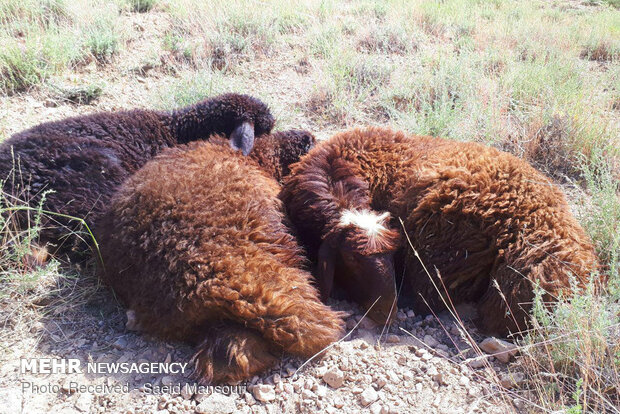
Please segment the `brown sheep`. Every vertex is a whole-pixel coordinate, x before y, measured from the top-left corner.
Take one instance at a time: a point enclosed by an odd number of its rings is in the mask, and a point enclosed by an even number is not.
[[[196,343],[195,366],[198,377],[207,382],[236,382],[260,373],[275,364],[283,351],[309,358],[340,337],[343,325],[342,315],[322,303],[308,273],[301,269],[305,260],[295,238],[290,233],[278,195],[281,186],[254,161],[260,158],[270,173],[282,174],[298,156],[287,157],[276,147],[287,148],[299,155],[307,151],[314,139],[310,133],[293,131],[288,133],[276,133],[259,141],[249,157],[244,157],[220,139],[169,149],[148,163],[123,184],[97,226],[103,261],[102,276],[128,309],[128,326],[167,339],[188,341]]]
[[[437,311],[445,308],[448,295],[453,304],[465,301],[477,302],[481,329],[502,335],[526,328],[535,284],[546,290],[545,301],[551,302],[561,294],[570,292],[572,278],[580,289],[587,284],[598,264],[592,243],[572,215],[561,191],[547,178],[524,161],[509,154],[475,143],[463,143],[425,136],[411,136],[381,128],[353,129],[339,134],[314,148],[293,167],[282,194],[290,219],[299,231],[300,241],[307,246],[313,260],[319,262],[318,283],[324,295],[329,292],[334,272],[323,272],[327,268],[336,269],[336,282],[348,284],[350,290],[368,306],[381,292],[376,285],[385,286],[390,277],[403,275],[410,285],[414,307],[418,312]],[[351,246],[343,245],[329,249],[329,255],[322,254],[322,243],[344,230],[359,237],[372,236],[374,243],[388,248],[365,251],[366,245],[343,254],[342,250],[351,250]],[[395,265],[373,276],[367,270],[393,258]],[[419,260],[411,250],[397,218],[402,220]],[[428,277],[420,260],[432,276]],[[388,213],[393,218],[388,224]]]

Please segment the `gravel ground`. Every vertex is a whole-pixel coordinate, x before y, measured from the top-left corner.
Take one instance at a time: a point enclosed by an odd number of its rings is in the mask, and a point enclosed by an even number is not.
[[[31,324],[30,335],[17,335],[1,344],[7,351],[0,367],[0,413],[100,413],[104,412],[141,413],[272,413],[315,412],[338,413],[501,413],[521,411],[523,404],[517,394],[510,398],[510,389],[519,386],[524,377],[517,372],[510,374],[511,366],[499,360],[509,360],[514,351],[494,357],[474,351],[462,337],[461,329],[448,314],[420,316],[407,309],[399,310],[395,321],[389,328],[378,326],[364,316],[356,306],[344,301],[332,301],[331,306],[351,313],[347,323],[348,336],[328,350],[323,357],[309,362],[287,356],[271,371],[246,383],[220,389],[198,388],[191,379],[189,364],[184,375],[99,373],[47,374],[20,373],[20,360],[24,358],[76,358],[84,368],[90,362],[188,362],[193,350],[185,344],[165,343],[126,330],[124,313],[104,291],[95,301],[58,315],[51,315]],[[465,328],[477,343],[497,345],[496,341],[477,336],[474,328],[466,321]],[[461,308],[459,314],[473,316],[469,309]],[[118,390],[104,390],[105,386],[122,388]]]

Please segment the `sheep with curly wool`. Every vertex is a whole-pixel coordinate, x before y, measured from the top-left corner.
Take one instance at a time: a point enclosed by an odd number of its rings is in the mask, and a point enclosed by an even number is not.
[[[247,155],[253,146],[255,136],[271,132],[274,120],[267,106],[258,99],[246,95],[224,94],[172,112],[137,110],[93,114],[44,123],[14,135],[0,145],[0,180],[4,181],[4,193],[20,198],[36,208],[44,197],[43,209],[52,213],[41,226],[39,245],[49,243],[51,248],[60,252],[85,248],[82,244],[77,247],[64,239],[77,224],[73,218],[85,219],[88,224],[94,223],[118,186],[147,161],[164,149],[197,140],[206,140],[213,134],[223,134],[230,137],[230,145]],[[25,211],[20,217],[20,227],[29,226],[28,215]]]
[[[583,289],[599,266],[591,241],[572,215],[562,192],[546,177],[521,159],[495,149],[474,143],[465,143],[425,136],[410,136],[384,128],[352,129],[338,134],[314,148],[295,165],[285,183],[282,198],[302,243],[318,266],[316,276],[323,295],[328,296],[334,284],[340,284],[359,302],[368,307],[377,300],[375,318],[384,322],[393,311],[391,306],[396,300],[395,277],[403,275],[415,310],[420,313],[435,312],[462,302],[477,303],[480,327],[485,331],[504,335],[527,327],[536,284],[544,290],[543,300],[551,302],[575,288]]]
[[[198,376],[204,381],[217,383],[243,380],[262,372],[276,363],[283,351],[305,357],[314,355],[340,337],[343,325],[342,315],[323,304],[311,282],[311,275],[302,268],[305,259],[299,246],[287,227],[281,201],[277,198],[281,187],[271,174],[279,175],[312,146],[315,138],[302,130],[274,134],[258,141],[249,157],[243,157],[217,138],[208,143],[196,143],[167,150],[149,162],[121,186],[97,226],[103,261],[101,276],[128,309],[128,327],[153,334],[165,339],[189,341],[197,345],[193,359]]]

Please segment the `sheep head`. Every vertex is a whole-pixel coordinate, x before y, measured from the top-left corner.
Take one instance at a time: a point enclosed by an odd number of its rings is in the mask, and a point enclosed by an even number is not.
[[[254,144],[255,137],[270,133],[276,122],[267,105],[260,100],[251,96],[233,93],[227,93],[210,98],[196,104],[174,111],[171,115],[170,122],[178,142],[183,143],[204,139],[208,139],[211,135],[224,135],[230,138],[230,145],[233,149],[241,151],[245,155],[249,154]]]
[[[291,164],[298,162],[301,156],[305,155],[314,145],[316,140],[313,134],[308,131],[302,130],[287,130],[274,132],[268,135],[261,136],[256,142],[254,147],[249,156],[255,160],[264,170],[280,182],[290,173],[290,168]]]
[[[339,221],[324,239],[318,255],[317,281],[323,300],[330,296],[335,276],[355,301],[367,309],[371,308],[368,317],[379,323],[389,322],[395,313],[396,307],[396,292],[394,262],[394,255],[397,249],[399,240],[398,232],[390,229],[386,223],[390,213],[377,214],[371,211],[344,210],[341,215]]]

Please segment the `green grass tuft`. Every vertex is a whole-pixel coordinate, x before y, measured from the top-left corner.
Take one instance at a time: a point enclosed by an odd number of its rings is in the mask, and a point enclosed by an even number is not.
[[[140,13],[144,13],[149,11],[157,4],[157,0],[127,0],[129,6],[132,11]]]

